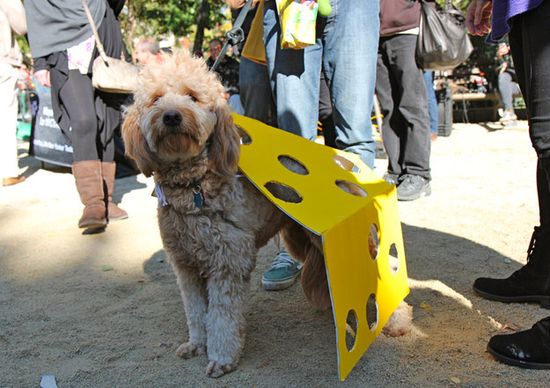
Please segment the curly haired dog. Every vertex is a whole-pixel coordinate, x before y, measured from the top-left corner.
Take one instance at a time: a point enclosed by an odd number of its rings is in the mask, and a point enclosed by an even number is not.
[[[146,66],[140,74],[140,88],[135,92],[135,103],[128,108],[122,130],[127,152],[146,176],[154,175],[159,202],[158,213],[159,228],[167,256],[176,274],[184,305],[190,339],[177,348],[177,355],[185,358],[208,353],[207,375],[218,377],[233,370],[237,364],[244,345],[245,307],[251,274],[258,250],[281,230],[290,253],[304,264],[301,279],[306,296],[315,306],[325,309],[331,306],[320,238],[303,228],[278,209],[245,178],[237,175],[240,146],[240,136],[223,95],[223,87],[214,73],[209,72],[204,62],[183,52],[178,52],[171,56],[166,56],[161,64]]]

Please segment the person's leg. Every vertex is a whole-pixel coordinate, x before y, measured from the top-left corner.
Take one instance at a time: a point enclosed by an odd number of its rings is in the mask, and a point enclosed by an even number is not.
[[[369,167],[373,168],[376,149],[376,145],[372,135],[372,126],[371,117],[376,77],[377,52],[379,35],[379,2],[373,1],[364,1],[332,0],[332,14],[328,17],[323,36],[323,68],[328,82],[334,109],[333,114],[335,126],[337,148],[358,154]]]
[[[71,130],[70,136],[73,147],[73,163],[72,168],[76,185],[81,201],[85,207],[78,224],[80,228],[97,228],[105,226],[107,222],[103,183],[101,162],[98,151],[99,142],[98,129],[98,122],[95,111],[94,92],[90,78],[76,70],[70,70],[67,81],[60,90],[59,95],[61,100],[67,111],[70,120]]]
[[[272,92],[268,74],[267,67],[241,56],[239,81],[240,97],[244,110],[244,115],[261,121],[272,126],[277,126],[275,105]]]
[[[317,134],[318,106],[322,49],[320,39],[318,39],[316,44],[302,50],[280,49],[280,27],[275,0],[266,0],[264,12],[264,40],[266,51],[267,66],[277,112],[278,127],[289,132],[299,135],[310,140],[315,140]]]
[[[390,70],[391,66],[390,62],[390,58],[386,50],[386,46],[387,39],[382,38],[379,45],[377,62],[376,85],[376,95],[378,99],[383,117],[382,132],[383,143],[388,157],[388,163],[387,172],[384,177],[387,182],[396,185],[398,184],[398,179],[402,172],[400,162],[401,136],[398,130],[400,129],[395,126],[394,114],[398,114],[394,109],[393,93],[394,94]]]
[[[121,110],[122,96],[112,95],[107,95],[96,90],[95,105],[95,112],[97,117],[104,118],[98,122],[98,137],[99,141],[98,146],[98,155],[101,162],[101,172],[104,184],[105,201],[107,208],[107,221],[115,221],[128,218],[128,213],[117,205],[113,200],[113,196],[115,188],[115,177],[117,168],[117,164],[115,160],[116,138],[116,132],[120,130],[121,116]]]
[[[113,161],[101,161],[101,172],[104,183],[105,199],[106,204],[107,208],[107,217],[108,221],[115,221],[122,220],[128,218],[128,213],[117,205],[113,200],[113,196],[115,188],[116,163],[113,159]]]
[[[437,139],[439,120],[439,113],[437,100],[433,83],[434,79],[434,71],[424,71],[423,74],[424,82],[426,90],[430,123],[431,136],[432,140]]]
[[[332,105],[329,88],[323,72],[321,72],[320,86],[319,105],[319,120],[322,125],[323,130],[324,144],[331,147],[336,148],[336,141],[335,126],[333,118],[333,112]]]
[[[512,90],[512,96],[520,96],[522,95],[521,90],[518,83],[516,82],[512,82],[511,86]]]
[[[519,83],[525,100],[528,112],[530,137],[538,156],[537,169],[537,186],[539,199],[540,227],[536,227],[528,251],[527,264],[506,279],[479,278],[474,283],[474,290],[480,295],[488,299],[509,302],[538,302],[543,307],[550,308],[550,96],[547,92],[550,87],[550,70],[548,66],[550,59],[550,26],[548,22],[550,15],[550,2],[543,2],[538,8],[514,18],[509,36],[512,55],[515,65]],[[488,345],[488,350],[498,361],[524,368],[550,369],[550,317],[538,322],[530,329],[509,335],[498,335],[491,338]]]
[[[316,44],[302,50],[280,49],[280,25],[275,0],[266,0],[264,11],[264,42],[266,51],[267,69],[277,113],[277,123],[279,128],[311,140],[315,140],[317,134],[318,106],[322,51],[320,39],[318,39]],[[293,284],[299,275],[301,266],[291,258],[284,248],[281,248],[270,269],[263,274],[262,283],[267,290],[276,290],[286,288]]]
[[[398,107],[399,111],[406,122],[406,143],[403,149],[403,160],[402,164],[405,174],[417,175],[429,181],[431,179],[429,161],[431,148],[429,122],[426,93],[422,73],[415,61],[415,54],[417,35],[404,34],[394,36],[389,42],[391,54],[395,58],[392,69],[393,76],[401,89],[401,93]]]
[[[415,200],[422,196],[431,195],[431,188],[429,183],[431,179],[429,162],[431,149],[431,140],[425,87],[422,72],[418,67],[415,60],[415,53],[417,36],[409,34],[391,36],[386,43],[388,54],[392,59],[391,70],[392,79],[399,91],[399,96],[394,98],[394,103],[398,101],[397,109],[400,115],[393,114],[396,121],[395,125],[399,125],[402,132],[400,162],[402,169],[402,174],[397,192],[398,199],[404,201]]]
[[[542,19],[537,18],[538,13],[529,13],[515,17],[509,39],[519,84],[524,96],[529,116],[529,130],[533,146],[538,155],[537,170],[537,187],[539,203],[540,227],[535,228],[529,250],[527,264],[506,279],[480,278],[474,282],[474,290],[484,298],[506,302],[536,302],[550,308],[550,157],[550,96],[544,94],[544,90],[550,88],[550,70],[546,67],[550,60],[550,42],[547,38],[550,34],[550,26]],[[539,12],[550,16],[550,6],[541,4]]]
[[[515,89],[514,85],[516,85],[512,80],[511,74],[507,72],[499,73],[498,80],[498,89],[503,103],[504,111],[502,117],[500,121],[504,123],[512,122],[517,119],[517,117],[514,112],[513,103],[513,96]]]
[[[0,128],[0,176],[2,179],[2,185],[6,186],[20,183],[23,179],[19,174],[16,131],[17,119],[17,91],[16,87],[17,77],[17,71],[9,64],[0,63],[0,117],[2,117],[3,123],[2,128]]]
[[[100,141],[98,134],[98,122],[95,110],[94,91],[89,76],[83,75],[77,70],[70,70],[67,81],[60,90],[59,95],[61,100],[67,111],[69,118],[71,127],[70,132],[70,137],[73,148],[73,154],[74,162],[89,160],[100,160],[98,149]]]
[[[503,104],[505,111],[513,111],[513,99],[512,78],[510,74],[506,72],[503,72],[498,75],[498,88]]]
[[[234,94],[230,96],[228,100],[228,104],[232,112],[242,115],[244,115],[244,108],[240,99],[240,95],[238,94]]]

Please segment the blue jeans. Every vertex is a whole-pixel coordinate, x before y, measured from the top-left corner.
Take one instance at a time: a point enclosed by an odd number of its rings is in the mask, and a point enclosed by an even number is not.
[[[428,108],[430,123],[431,133],[438,134],[439,114],[438,105],[434,88],[433,81],[434,71],[428,70],[423,72],[424,80],[426,91],[428,103]]]
[[[311,140],[315,139],[317,131],[320,71],[323,71],[331,93],[336,136],[336,146],[341,149],[358,154],[368,166],[373,167],[375,154],[375,143],[372,137],[371,115],[375,82],[377,53],[379,33],[379,2],[375,0],[352,1],[348,0],[331,0],[332,13],[326,20],[324,31],[317,37],[316,44],[302,50],[280,49],[280,29],[275,0],[266,0],[264,14],[264,37],[268,70],[277,112],[278,127]]]
[[[514,110],[513,103],[513,99],[514,95],[518,95],[521,93],[518,83],[514,82],[511,74],[507,72],[503,72],[498,75],[498,90],[500,94],[505,111],[506,110],[513,112]]]

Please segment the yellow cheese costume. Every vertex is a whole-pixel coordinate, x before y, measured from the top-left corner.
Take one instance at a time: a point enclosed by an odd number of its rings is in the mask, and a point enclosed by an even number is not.
[[[382,329],[392,313],[409,292],[402,234],[397,205],[396,189],[382,180],[362,162],[358,156],[321,145],[240,115],[233,115],[235,123],[246,132],[250,141],[243,142],[239,166],[243,173],[279,208],[302,225],[322,237],[324,253],[337,337],[337,349],[340,380],[344,380]],[[273,185],[281,185],[296,193],[296,201],[286,202],[274,196],[270,190]],[[281,162],[285,157],[298,162],[305,167],[306,174],[298,174],[287,169]],[[346,326],[352,326],[355,335],[349,335],[346,343]],[[375,249],[369,248],[369,239],[375,242]]]

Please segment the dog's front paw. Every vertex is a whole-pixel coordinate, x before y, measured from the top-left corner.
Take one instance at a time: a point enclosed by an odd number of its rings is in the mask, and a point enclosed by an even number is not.
[[[232,364],[227,364],[223,365],[215,361],[210,361],[207,367],[206,371],[208,376],[210,377],[217,378],[222,376],[236,369],[236,365]]]
[[[186,342],[186,343],[181,344],[176,351],[177,356],[182,358],[187,359],[200,355],[205,354],[206,350],[206,348],[204,345],[200,345],[194,344],[190,342]]]

